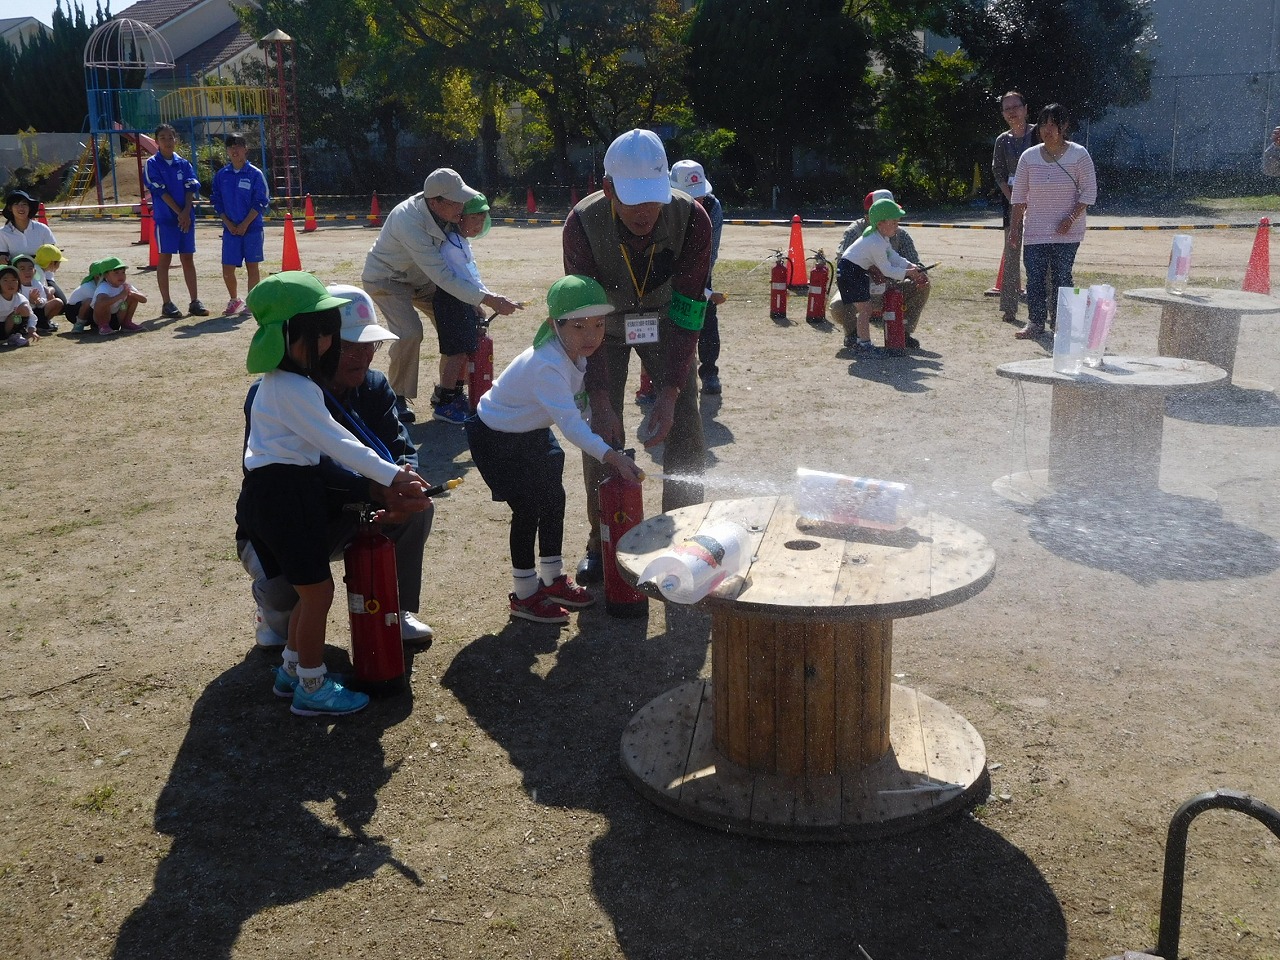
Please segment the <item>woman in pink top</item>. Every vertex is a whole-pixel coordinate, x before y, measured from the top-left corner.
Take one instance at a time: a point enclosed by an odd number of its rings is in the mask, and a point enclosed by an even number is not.
[[[1079,144],[1065,139],[1070,125],[1065,107],[1055,103],[1042,108],[1037,126],[1042,143],[1023,152],[1018,162],[1012,189],[1012,217],[1009,233],[1009,246],[1014,250],[1022,243],[1026,280],[1029,323],[1014,334],[1018,339],[1038,339],[1044,335],[1050,297],[1056,298],[1058,287],[1073,287],[1072,269],[1079,244],[1084,237],[1086,209],[1096,201],[1097,188],[1094,165],[1088,151]]]

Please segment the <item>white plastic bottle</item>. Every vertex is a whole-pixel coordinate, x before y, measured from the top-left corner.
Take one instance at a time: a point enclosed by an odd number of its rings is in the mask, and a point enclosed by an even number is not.
[[[1173,239],[1166,283],[1166,291],[1172,294],[1184,294],[1188,283],[1193,242],[1193,236],[1184,234],[1176,234]]]
[[[749,533],[740,525],[731,521],[716,521],[702,526],[690,537],[658,555],[646,566],[639,579],[641,583],[653,583],[667,601],[684,604],[695,604],[731,576],[743,575],[751,560],[751,545]]]

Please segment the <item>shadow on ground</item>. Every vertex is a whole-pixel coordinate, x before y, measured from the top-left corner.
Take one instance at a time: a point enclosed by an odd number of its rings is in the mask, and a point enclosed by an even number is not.
[[[397,771],[385,764],[381,735],[409,715],[413,701],[408,695],[375,701],[353,721],[294,718],[282,727],[287,702],[267,695],[272,667],[268,657],[251,650],[243,661],[213,680],[195,704],[187,733],[156,806],[155,830],[172,838],[170,850],[157,867],[152,894],[125,920],[115,944],[115,960],[223,960],[230,957],[245,922],[267,908],[299,902],[370,876],[388,863],[420,886],[418,875],[395,859],[388,843],[365,832],[377,805],[378,791]],[[308,763],[277,762],[282,750],[308,756]],[[331,662],[344,653],[329,649],[325,658]]]
[[[474,641],[457,655],[442,680],[489,736],[507,752],[531,797],[548,806],[594,810],[610,824],[591,850],[594,895],[613,920],[621,950],[632,960],[710,958],[859,957],[858,943],[876,960],[887,957],[945,957],[951,960],[1062,960],[1067,938],[1062,910],[1044,879],[1021,851],[968,815],[898,838],[854,844],[787,844],[706,830],[663,812],[633,791],[622,774],[619,747],[622,730],[632,715],[653,697],[701,673],[706,655],[710,623],[700,611],[668,608],[666,633],[645,639],[645,623],[591,622],[604,614],[584,611],[581,633],[561,643],[555,630],[521,623]],[[554,666],[541,677],[536,663],[554,654]]]

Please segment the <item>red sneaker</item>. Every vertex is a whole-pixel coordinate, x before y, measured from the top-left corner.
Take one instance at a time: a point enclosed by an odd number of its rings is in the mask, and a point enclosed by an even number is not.
[[[590,607],[596,602],[595,597],[586,589],[576,584],[566,575],[561,575],[554,580],[552,584],[541,588],[541,594],[564,607],[576,609]]]
[[[568,610],[539,590],[525,600],[518,599],[514,593],[509,594],[511,616],[541,623],[562,624],[569,622]]]

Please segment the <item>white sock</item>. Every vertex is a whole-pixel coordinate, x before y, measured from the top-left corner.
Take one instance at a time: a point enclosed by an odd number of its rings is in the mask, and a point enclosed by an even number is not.
[[[519,569],[513,568],[514,595],[520,600],[525,600],[532,596],[538,591],[540,584],[535,569]]]
[[[298,665],[300,657],[297,651],[286,647],[282,653],[282,666],[288,676],[297,676]]]
[[[327,668],[323,663],[320,667],[309,668],[298,666],[297,671],[300,686],[308,693],[314,693],[324,684]]]
[[[564,574],[562,556],[539,557],[539,573],[542,583],[548,587],[552,585],[557,578]]]

